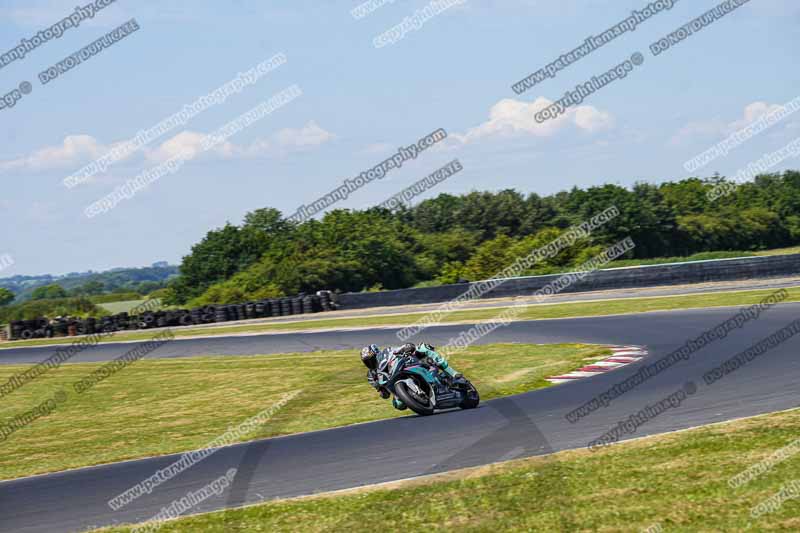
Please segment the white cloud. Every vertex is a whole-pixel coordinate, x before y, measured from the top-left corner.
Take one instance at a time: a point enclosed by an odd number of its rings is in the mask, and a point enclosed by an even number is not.
[[[564,129],[571,127],[591,133],[612,127],[614,122],[612,114],[587,105],[568,108],[565,113],[554,119],[539,123],[535,120],[535,114],[554,102],[542,96],[530,103],[510,98],[501,100],[492,106],[489,113],[489,119],[485,122],[468,130],[462,134],[452,134],[453,138],[465,144],[489,138],[522,136],[549,137]]]
[[[745,106],[741,117],[731,122],[726,122],[720,119],[712,119],[704,121],[693,121],[684,126],[671,138],[670,143],[674,145],[690,142],[699,138],[726,137],[743,128],[767,114],[781,108],[783,104],[772,104],[761,101],[755,101]],[[785,119],[789,128],[795,127],[793,122],[797,120],[793,117]]]
[[[333,139],[334,135],[323,129],[313,121],[309,121],[304,127],[297,129],[293,129],[289,128],[280,130],[274,136],[279,146],[300,148],[312,146],[318,146],[327,142]]]
[[[700,137],[705,138],[720,136],[727,126],[723,121],[716,119],[705,121],[693,121],[688,123],[677,131],[670,140],[670,144],[677,145],[688,142]]]
[[[254,157],[267,155],[276,156],[282,156],[292,152],[305,151],[322,145],[334,139],[335,135],[320,127],[313,119],[300,128],[285,128],[266,138],[260,138],[249,145],[236,150],[234,155],[241,155]]]
[[[611,128],[614,124],[613,116],[607,112],[601,111],[592,106],[579,106],[574,109],[574,122],[577,127],[590,133]]]
[[[70,169],[75,170],[92,161],[105,155],[118,144],[105,145],[92,136],[83,134],[67,136],[60,145],[46,147],[24,156],[18,158],[0,161],[0,171],[37,171],[55,169]],[[298,128],[288,128],[280,130],[269,137],[258,139],[248,145],[239,145],[226,141],[214,147],[206,156],[226,158],[267,156],[282,156],[292,152],[309,150],[331,140],[336,136],[320,127],[315,121],[309,121],[305,126]],[[153,148],[144,147],[143,152],[146,159],[152,162],[163,162],[181,153],[190,153],[190,160],[200,155],[202,142],[206,134],[200,132],[185,130]],[[124,159],[128,159],[142,152],[136,152],[127,155]]]
[[[146,158],[152,161],[161,162],[166,161],[181,154],[187,154],[187,160],[195,159],[202,151],[202,144],[206,136],[205,134],[193,131],[185,130],[159,145],[157,148],[146,151]],[[231,155],[235,149],[231,142],[226,141],[212,148],[212,153],[223,157]]]
[[[728,125],[725,133],[729,134],[740,129],[745,127],[752,122],[759,119],[762,116],[775,111],[783,107],[779,104],[769,104],[765,102],[758,101],[747,105],[744,110],[742,119],[733,122]]]
[[[99,157],[105,153],[106,148],[93,137],[88,135],[72,135],[66,137],[61,145],[46,147],[36,151],[27,156],[0,162],[0,170],[43,170],[55,168],[61,168]]]
[[[216,146],[211,150],[210,154],[217,157],[230,158],[272,156],[283,156],[288,153],[312,149],[334,139],[334,135],[321,127],[312,120],[302,127],[282,129],[267,137],[259,138],[248,144],[238,145],[230,141],[226,141]],[[157,161],[165,161],[182,153],[189,153],[188,159],[192,159],[200,155],[202,144],[205,134],[192,131],[184,131],[161,144],[158,148],[148,152],[148,158]]]

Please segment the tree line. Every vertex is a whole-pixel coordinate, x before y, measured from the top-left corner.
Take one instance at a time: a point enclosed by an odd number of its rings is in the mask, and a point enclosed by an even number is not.
[[[238,302],[327,289],[345,291],[392,289],[487,278],[520,257],[551,241],[569,226],[577,224],[613,205],[619,209],[620,215],[556,257],[533,266],[528,274],[550,273],[580,264],[603,250],[606,245],[630,236],[637,245],[628,259],[647,259],[719,251],[752,251],[800,244],[800,171],[789,172],[760,175],[754,181],[739,185],[730,195],[711,201],[706,193],[726,179],[719,176],[653,184],[642,181],[628,188],[610,184],[569,190],[546,196],[509,189],[496,192],[475,191],[461,195],[441,194],[409,208],[352,210],[338,209],[299,224],[287,220],[278,209],[266,207],[248,213],[241,224],[231,224],[209,231],[182,260],[178,277],[171,280],[164,294],[168,303],[177,305]]]

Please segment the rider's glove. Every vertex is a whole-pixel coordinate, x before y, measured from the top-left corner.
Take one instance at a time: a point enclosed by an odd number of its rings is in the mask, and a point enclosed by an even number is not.
[[[394,351],[395,354],[410,355],[414,354],[416,351],[416,345],[412,343],[406,343],[395,352]]]
[[[378,389],[379,385],[378,384],[378,379],[377,374],[374,370],[369,370],[367,374],[367,379],[369,383],[373,388]]]

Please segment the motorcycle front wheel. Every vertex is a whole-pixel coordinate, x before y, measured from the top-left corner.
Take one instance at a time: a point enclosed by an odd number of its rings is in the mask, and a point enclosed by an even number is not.
[[[409,389],[407,384],[401,381],[396,383],[394,388],[397,396],[403,403],[416,413],[422,416],[432,415],[434,413],[434,409],[430,404],[430,399],[427,399],[427,402]]]
[[[466,394],[459,406],[462,409],[470,409],[475,408],[479,405],[480,399],[479,394],[476,388],[469,382]]]

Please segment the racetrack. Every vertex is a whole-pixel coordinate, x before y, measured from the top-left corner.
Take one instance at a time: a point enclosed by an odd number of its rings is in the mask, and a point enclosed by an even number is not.
[[[424,418],[414,416],[235,445],[220,451],[117,512],[110,510],[106,501],[176,460],[178,456],[152,458],[0,483],[0,531],[74,531],[93,526],[146,520],[159,512],[162,507],[224,474],[230,468],[239,468],[236,480],[223,497],[205,501],[192,511],[199,512],[263,500],[353,487],[583,446],[646,405],[657,402],[691,380],[699,389],[679,406],[646,423],[626,439],[798,406],[800,387],[800,340],[795,336],[709,387],[701,380],[704,372],[800,317],[800,304],[784,304],[767,311],[757,320],[704,347],[690,358],[664,371],[573,425],[563,415],[654,360],[735,314],[736,308],[701,309],[614,316],[512,323],[485,336],[479,343],[517,342],[528,343],[572,342],[646,345],[651,353],[649,359],[588,379],[512,397],[485,402],[478,410],[448,412]],[[397,342],[393,328],[342,332],[324,332],[174,340],[148,357],[175,357],[199,355],[259,354],[359,347],[370,342],[385,344]],[[53,346],[2,351],[3,362],[36,362],[53,354]],[[134,344],[109,344],[88,349],[73,361],[107,360],[130,350]],[[448,325],[430,328],[420,338],[442,345],[468,326]]]
[[[673,296],[710,295],[718,293],[800,287],[800,277],[743,280],[739,281],[701,283],[638,288],[603,290],[555,294],[540,300],[538,296],[476,299],[463,302],[458,306],[458,311],[478,310],[492,308],[500,310],[512,305],[537,306],[570,303],[584,303]],[[183,332],[182,338],[222,336],[226,337],[256,335],[257,331],[247,331],[248,326],[254,329],[261,325],[267,324],[280,326],[306,322],[325,321],[348,318],[362,318],[366,321],[378,317],[418,313],[420,317],[426,312],[438,310],[442,304],[436,303],[361,309],[341,309],[321,314],[317,313],[194,325],[171,328],[154,328],[132,332],[154,335],[166,329]],[[20,349],[36,347],[26,344],[18,345],[12,343],[0,343],[0,363],[29,362],[34,359],[15,359],[13,351]],[[54,350],[58,347],[69,346],[84,336],[50,339],[38,339]],[[110,342],[134,342],[123,340],[129,332],[121,332],[120,336]],[[232,326],[242,326],[245,331],[229,332]],[[224,350],[229,344],[226,340],[217,348]],[[338,326],[336,331],[346,331],[353,328]],[[405,318],[394,325],[404,324],[409,319]],[[277,333],[273,330],[262,333]]]

